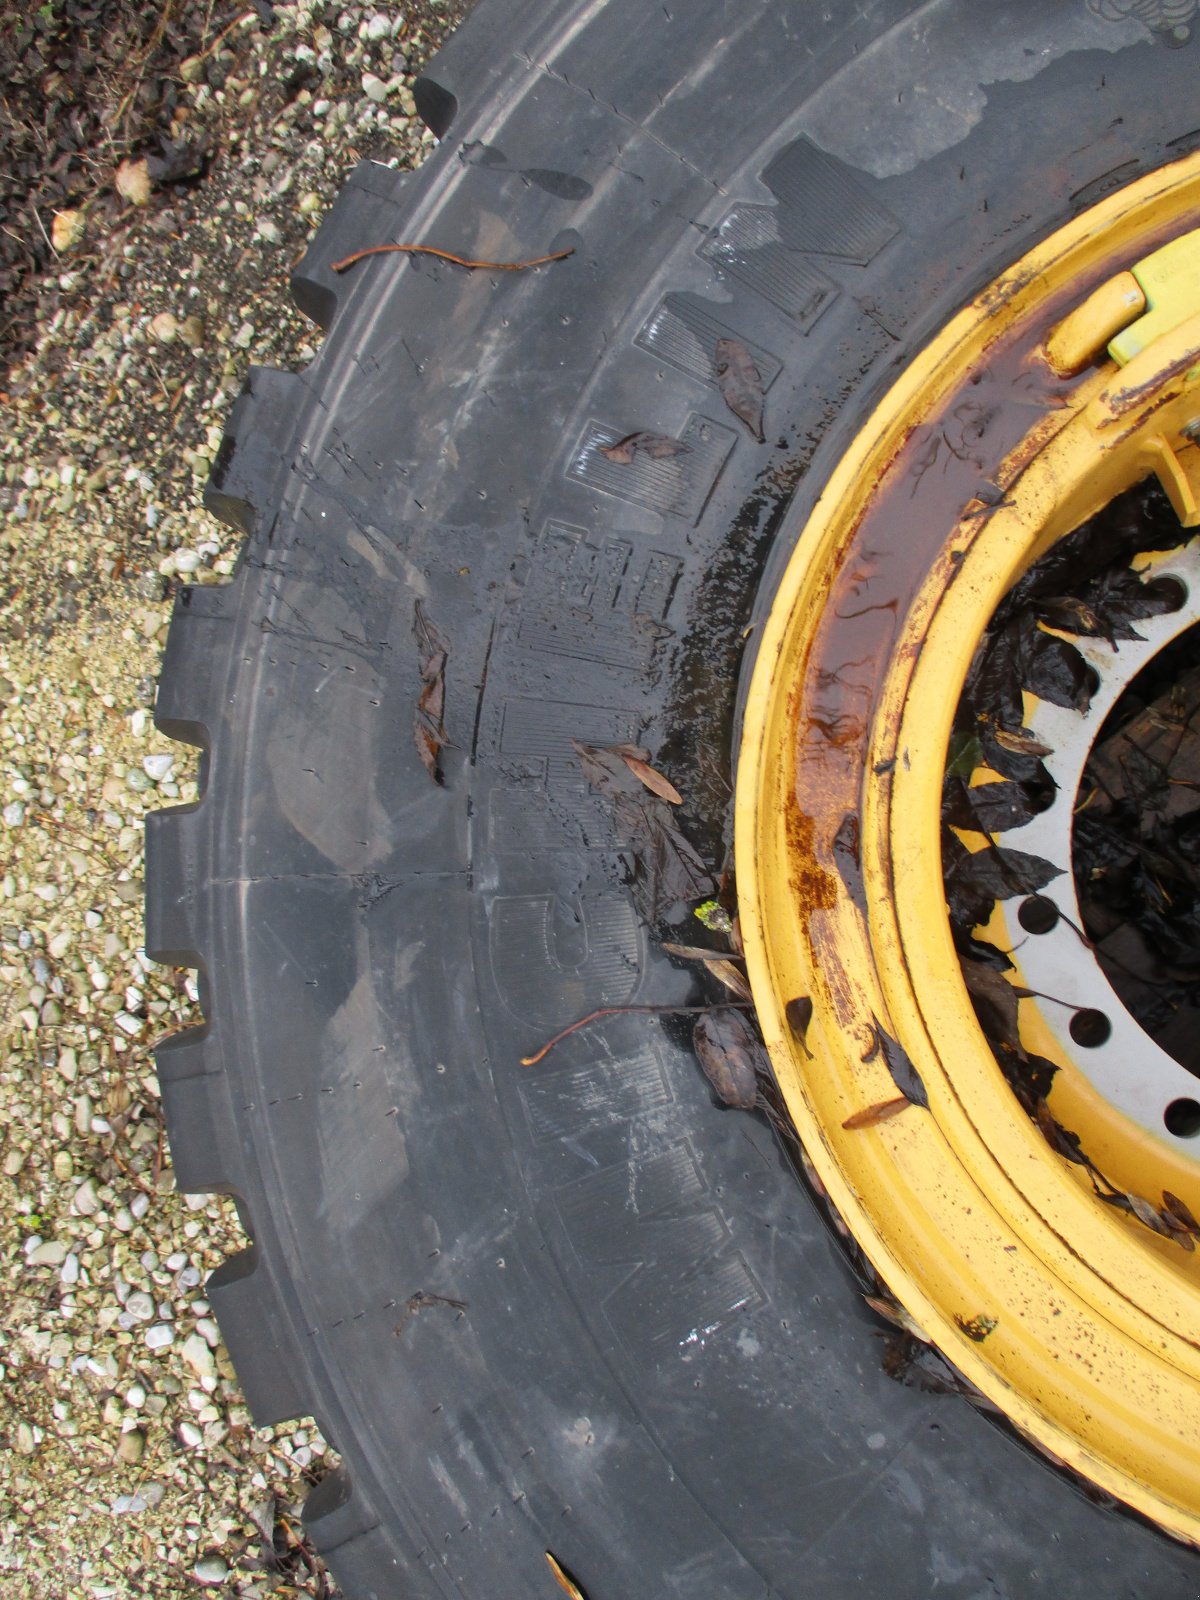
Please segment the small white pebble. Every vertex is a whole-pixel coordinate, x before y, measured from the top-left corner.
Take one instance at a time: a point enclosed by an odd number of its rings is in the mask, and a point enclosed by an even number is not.
[[[207,1317],[201,1317],[196,1324],[196,1330],[206,1340],[210,1347],[214,1348],[220,1343],[220,1331],[215,1321]]]
[[[64,1243],[52,1240],[38,1243],[27,1255],[29,1264],[35,1266],[61,1266],[67,1257],[68,1249]]]
[[[149,1503],[143,1494],[137,1493],[131,1496],[123,1495],[116,1496],[109,1507],[112,1515],[136,1514],[148,1509]]]
[[[129,1316],[138,1321],[149,1321],[154,1315],[154,1303],[150,1296],[143,1290],[134,1290],[128,1296],[125,1302],[125,1310]],[[154,1333],[156,1329],[152,1328],[147,1332],[147,1342],[150,1343],[150,1335]]]
[[[215,1364],[212,1351],[202,1335],[193,1332],[184,1342],[181,1348],[182,1358],[199,1378],[215,1372]]]
[[[146,1329],[145,1340],[147,1347],[153,1350],[166,1348],[172,1344],[174,1339],[174,1329],[168,1325],[161,1322]]]

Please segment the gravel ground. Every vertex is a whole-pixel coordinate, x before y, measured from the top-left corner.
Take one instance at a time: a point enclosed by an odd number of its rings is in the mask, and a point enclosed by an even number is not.
[[[315,332],[286,301],[286,273],[353,161],[363,154],[414,165],[431,140],[413,116],[411,77],[466,8],[466,0],[426,0],[404,11],[309,0],[275,13],[160,0],[176,27],[189,18],[197,53],[168,67],[172,141],[205,152],[202,170],[177,176],[133,152],[92,152],[86,190],[40,220],[56,246],[52,270],[35,282],[36,325],[23,331],[30,352],[2,378],[8,421],[0,447],[0,1157],[4,1271],[0,1296],[0,1566],[9,1596],[63,1600],[213,1594],[262,1597],[335,1593],[297,1525],[297,1508],[334,1459],[311,1420],[276,1430],[254,1430],[203,1294],[206,1275],[243,1240],[232,1204],[217,1197],[177,1196],[164,1140],[151,1050],[157,1038],[199,1020],[193,973],[150,966],[142,950],[142,818],[147,810],[195,797],[195,755],[155,733],[151,713],[173,589],[181,582],[220,583],[231,572],[238,541],[200,509],[200,494],[231,403],[251,362],[295,367],[311,358]]]

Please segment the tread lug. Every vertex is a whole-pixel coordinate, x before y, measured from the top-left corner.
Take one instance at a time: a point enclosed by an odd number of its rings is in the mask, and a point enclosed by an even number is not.
[[[352,1481],[350,1475],[344,1466],[337,1466],[317,1485],[304,1502],[302,1518],[320,1549],[327,1554],[366,1535],[379,1526],[379,1518]]]
[[[313,1407],[297,1381],[299,1364],[285,1337],[288,1325],[275,1283],[260,1252],[252,1246],[228,1258],[208,1279],[205,1292],[214,1309],[255,1422],[261,1428],[311,1414]]]
[[[242,1193],[243,1185],[229,1167],[236,1158],[236,1143],[228,1137],[223,1056],[217,1038],[208,1025],[184,1030],[159,1044],[155,1056],[177,1188],[184,1193]]]
[[[287,448],[302,414],[306,383],[303,375],[262,367],[252,367],[232,411],[203,497],[206,508],[222,522],[248,536],[258,531],[263,508],[276,506],[278,500],[277,485],[290,458]]]
[[[509,64],[514,44],[532,31],[531,24],[536,16],[543,21],[550,8],[544,0],[481,0],[472,11],[469,27],[460,28],[436,54],[414,84],[413,95],[421,120],[439,139],[446,138],[462,106],[483,100],[490,82]]]
[[[155,706],[154,725],[169,738],[206,749],[222,717],[221,685],[228,672],[230,638],[237,599],[237,582],[228,585],[184,587],[176,596]]]
[[[200,805],[187,805],[149,813],[145,820],[146,896],[145,925],[147,954],[151,960],[167,965],[197,966],[201,964],[196,931],[194,889],[207,880],[207,870],[199,848],[206,822]]]
[[[369,245],[388,242],[409,196],[404,192],[410,187],[415,174],[398,171],[371,160],[361,160],[324,218],[290,280],[291,293],[298,308],[322,329],[327,332],[353,284],[353,275],[343,277],[331,271],[331,263]]]

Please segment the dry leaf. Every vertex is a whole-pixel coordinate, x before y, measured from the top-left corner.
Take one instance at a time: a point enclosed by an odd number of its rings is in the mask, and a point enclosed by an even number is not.
[[[926,1342],[926,1334],[900,1303],[889,1297],[881,1296],[863,1295],[866,1305],[895,1327],[917,1339]]]
[[[1185,1229],[1190,1233],[1200,1237],[1200,1225],[1184,1201],[1169,1191],[1163,1190],[1163,1198],[1165,1213],[1174,1219]]]
[[[545,1554],[551,1572],[560,1588],[573,1600],[586,1600],[584,1593],[575,1581],[548,1550]]]
[[[682,804],[682,797],[672,784],[642,758],[632,754],[622,747],[614,747],[614,753],[620,754],[631,772],[652,792],[675,806]]]
[[[127,201],[138,207],[144,206],[149,202],[151,189],[149,171],[145,159],[135,161],[125,160],[117,168],[114,181],[117,192]]]
[[[705,963],[711,974],[715,977],[738,998],[752,1004],[753,1000],[751,989],[745,977],[729,960],[721,958],[708,958]]]
[[[1025,730],[1012,731],[997,724],[992,731],[997,744],[1011,753],[1033,757],[1043,757],[1052,753],[1052,747],[1046,745]]]
[[[626,763],[626,757],[609,749],[570,741],[586,781],[611,804],[618,833],[632,844],[636,857],[634,891],[644,918],[655,923],[665,908],[712,893],[713,884],[703,861],[676,825],[673,812],[665,802],[647,789]]]
[[[660,948],[666,953],[680,959],[709,962],[720,959],[726,959],[721,953],[710,948],[684,945],[668,941],[663,941]]]
[[[760,374],[748,349],[738,339],[722,338],[717,341],[715,349],[715,370],[722,397],[730,411],[741,420],[759,442],[763,442],[763,386]]]
[[[414,715],[413,739],[423,765],[438,786],[444,782],[440,767],[440,753],[448,741],[444,725],[445,669],[448,658],[448,642],[426,617],[419,599],[414,608],[414,628],[419,644],[422,687]]]
[[[750,1110],[756,1105],[758,1096],[757,1073],[769,1069],[765,1054],[744,1016],[736,1010],[720,1008],[699,1016],[693,1030],[693,1046],[703,1071],[724,1104],[732,1108]]]
[[[810,997],[800,996],[788,1001],[785,1007],[785,1018],[794,1037],[804,1051],[808,1059],[812,1060],[813,1056],[807,1045],[807,1034],[813,1015],[813,1003]]]
[[[889,1100],[877,1103],[851,1115],[842,1124],[843,1130],[852,1131],[876,1126],[897,1116],[914,1103],[902,1095]]]
[[[54,249],[60,253],[68,250],[81,239],[85,230],[85,221],[83,212],[76,209],[69,209],[55,213],[51,228],[51,239]]]
[[[690,451],[690,446],[677,439],[643,431],[636,431],[625,436],[611,445],[600,446],[600,453],[613,463],[621,465],[631,465],[639,452],[654,460],[665,459]]]
[[[876,1019],[874,1024],[876,1041],[883,1054],[885,1062],[897,1088],[907,1100],[923,1108],[928,1108],[928,1097],[922,1080],[915,1066],[902,1046],[885,1031]]]
[[[1146,1227],[1159,1234],[1169,1238],[1176,1238],[1176,1232],[1160,1214],[1157,1208],[1151,1203],[1135,1193],[1127,1191],[1125,1198],[1133,1215]]]

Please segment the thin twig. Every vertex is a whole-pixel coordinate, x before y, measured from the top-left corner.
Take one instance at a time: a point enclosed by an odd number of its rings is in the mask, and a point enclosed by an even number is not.
[[[469,269],[519,271],[566,258],[574,253],[574,247],[533,259],[519,262],[501,262],[467,259],[447,251],[425,245],[401,243],[381,245],[360,250],[330,265],[331,270],[339,274],[366,257],[384,253],[427,254]]]
[[[533,1066],[539,1064],[556,1044],[595,1020],[609,1016],[625,1014],[695,1014],[727,1009],[754,1009],[748,1001],[730,1001],[715,1005],[691,1006],[659,1005],[631,1005],[601,1008],[591,1012],[557,1033],[534,1054],[521,1058],[521,1066]]]
[[[193,59],[197,62],[203,61],[221,46],[226,37],[235,29],[243,23],[254,20],[256,15],[255,11],[247,11],[236,17],[227,26],[223,28],[209,44],[200,50]]]

